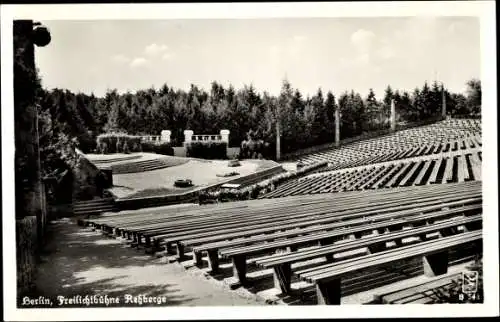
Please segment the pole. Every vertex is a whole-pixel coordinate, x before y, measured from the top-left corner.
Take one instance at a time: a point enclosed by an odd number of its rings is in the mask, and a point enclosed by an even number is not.
[[[444,85],[442,83],[442,115],[443,119],[446,118],[446,94],[444,89]]]
[[[340,109],[337,105],[335,112],[335,146],[338,147],[340,146]]]
[[[279,102],[277,103],[276,112],[277,112],[276,115],[276,160],[280,160],[281,151],[280,142],[280,135],[281,137],[280,128],[280,111]]]
[[[390,115],[391,131],[393,131],[393,133],[396,129],[396,118],[395,103],[394,99],[391,99],[391,117]]]

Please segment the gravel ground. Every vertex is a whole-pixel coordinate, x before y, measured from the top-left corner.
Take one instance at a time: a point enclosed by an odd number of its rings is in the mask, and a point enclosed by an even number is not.
[[[265,305],[263,301],[254,296],[232,291],[219,283],[202,275],[187,271],[179,264],[175,263],[166,264],[165,258],[155,258],[144,254],[143,250],[132,249],[123,241],[106,237],[90,229],[77,226],[74,221],[66,219],[54,223],[49,226],[49,241],[45,248],[35,284],[37,289],[29,296],[36,297],[41,296],[52,299],[53,307],[58,307],[58,296],[72,297],[79,295],[83,297],[96,295],[119,299],[120,303],[112,306],[123,306],[127,293],[134,297],[145,296],[161,299],[163,306],[220,306]],[[141,305],[158,306],[158,304],[149,303]],[[104,304],[96,306],[107,306]]]

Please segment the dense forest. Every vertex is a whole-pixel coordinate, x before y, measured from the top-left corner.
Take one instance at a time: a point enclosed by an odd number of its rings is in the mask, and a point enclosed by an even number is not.
[[[276,118],[280,119],[282,154],[302,148],[334,141],[334,121],[335,109],[339,106],[341,114],[341,138],[348,138],[362,133],[389,127],[390,102],[394,98],[399,121],[415,122],[441,115],[442,89],[436,82],[430,84],[426,83],[410,92],[397,90],[388,85],[380,99],[371,89],[364,95],[351,91],[340,93],[337,97],[330,91],[325,93],[320,89],[311,97],[302,95],[299,89],[295,89],[284,79],[279,97],[266,92],[260,93],[251,85],[238,90],[230,86],[226,88],[214,81],[208,92],[192,84],[188,92],[164,85],[158,89],[153,88],[120,94],[115,90],[111,90],[101,97],[59,89],[43,90],[39,93],[39,122],[42,148],[63,142],[72,142],[85,152],[94,151],[96,135],[114,131],[137,135],[144,134],[159,135],[163,129],[171,129],[174,145],[182,145],[184,129],[191,129],[196,134],[216,134],[222,129],[230,129],[230,146],[239,146],[251,129],[254,137],[269,142],[274,142]],[[448,114],[481,114],[481,84],[479,80],[473,79],[467,82],[468,92],[464,95],[445,91]]]

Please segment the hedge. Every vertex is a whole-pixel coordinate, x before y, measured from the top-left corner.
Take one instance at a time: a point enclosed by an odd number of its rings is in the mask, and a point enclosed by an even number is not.
[[[239,158],[242,159],[267,159],[276,160],[276,151],[275,144],[273,143],[266,142],[262,140],[255,141],[242,141],[241,146]]]
[[[99,152],[104,154],[115,153],[148,152],[174,156],[174,151],[172,146],[170,143],[162,142],[142,142],[142,138],[139,136],[135,136],[124,133],[106,133],[98,136],[96,140],[98,153]]]
[[[174,150],[170,143],[162,142],[164,143],[145,142],[141,142],[141,147],[143,152],[149,152],[158,154],[174,156]]]
[[[278,174],[270,178],[252,185],[240,189],[230,188],[232,189],[225,188],[208,191],[203,191],[199,193],[199,203],[202,204],[216,200],[219,202],[254,199],[277,188],[277,186],[291,179],[298,178],[322,167],[326,167],[329,162],[323,161],[315,164],[304,166],[299,169],[295,172],[286,172]]]
[[[227,159],[227,143],[223,142],[191,142],[186,145],[186,156],[189,157],[209,159]]]
[[[97,136],[96,140],[98,152],[105,154],[114,153],[118,153],[141,152],[141,137],[129,135],[125,133],[105,133]]]

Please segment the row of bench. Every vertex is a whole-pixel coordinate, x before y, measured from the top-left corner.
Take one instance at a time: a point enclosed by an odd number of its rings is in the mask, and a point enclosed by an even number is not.
[[[437,184],[454,182],[481,181],[482,177],[481,173],[482,153],[479,152],[435,159],[415,161],[409,161],[392,164],[368,166],[358,169],[337,171],[323,174],[316,174],[291,181],[258,198],[276,198],[288,196],[358,190],[387,188],[417,185]]]
[[[409,187],[387,190],[322,195],[240,202],[220,205],[178,207],[168,211],[164,209],[149,212],[145,210],[105,216],[95,219],[89,219],[87,223],[106,232],[132,239],[138,245],[143,244],[151,250],[166,248],[167,252],[174,253],[174,245],[179,259],[184,261],[192,251],[194,261],[199,267],[207,260],[213,273],[218,273],[221,261],[231,261],[236,279],[242,284],[248,283],[246,276],[248,265],[274,270],[275,285],[285,293],[289,291],[293,264],[320,257],[336,263],[338,254],[366,247],[372,256],[388,252],[387,243],[394,242],[390,252],[396,252],[401,247],[405,247],[407,238],[417,239],[423,244],[436,237],[440,245],[448,245],[448,239],[459,233],[464,236],[480,229],[482,207],[481,182],[465,182],[460,184],[436,185],[417,187]],[[327,288],[338,291],[331,279],[310,278],[311,273],[299,272],[299,277],[317,284],[319,302],[336,303],[336,298],[329,299]],[[288,254],[274,254],[284,249],[288,249]],[[321,245],[315,248],[306,249],[312,245]],[[343,276],[334,275],[336,281]],[[439,265],[431,261],[431,267]]]
[[[468,139],[453,142],[430,145],[421,145],[407,149],[387,149],[379,153],[372,153],[365,157],[360,157],[347,161],[334,163],[328,167],[321,169],[321,172],[325,172],[330,171],[360,166],[378,163],[412,158],[460,151],[475,149],[481,148],[480,141],[481,140]]]
[[[358,258],[350,259],[336,263],[327,264],[309,269],[297,271],[296,274],[302,279],[315,284],[318,304],[340,304],[342,293],[342,287],[341,282],[344,277],[358,271],[375,266],[388,266],[402,260],[423,255],[423,265],[425,275],[430,277],[442,275],[447,272],[449,263],[448,258],[450,249],[462,247],[465,245],[474,244],[477,252],[482,252],[482,229],[478,229],[451,236],[423,242],[421,244],[402,247],[396,250],[383,251],[379,253],[372,254]]]
[[[408,152],[417,148],[421,148],[420,153],[439,153],[447,150],[477,148],[481,146],[481,138],[480,123],[475,120],[452,121],[446,120],[439,123],[411,129],[399,131],[382,137],[374,138],[346,145],[338,149],[333,149],[321,152],[311,154],[300,159],[301,163],[308,164],[326,160],[334,165],[346,163],[381,155]],[[470,126],[470,122],[477,123],[479,126]],[[408,157],[400,154],[399,158]],[[449,142],[451,146],[446,146]],[[415,150],[413,154],[417,155]]]
[[[365,149],[355,148],[342,148],[325,153],[309,156],[310,162],[318,162],[327,160],[330,166],[320,171],[328,171],[358,166],[390,161],[412,158],[422,156],[432,155],[481,148],[482,143],[480,137],[473,137],[454,141],[429,144],[419,144],[403,146],[385,145],[381,145],[376,148],[365,147]]]
[[[481,120],[479,119],[455,119],[451,118],[442,121],[437,124],[437,126],[444,127],[448,127],[456,129],[463,129],[476,132],[481,133],[482,128],[481,125]]]

